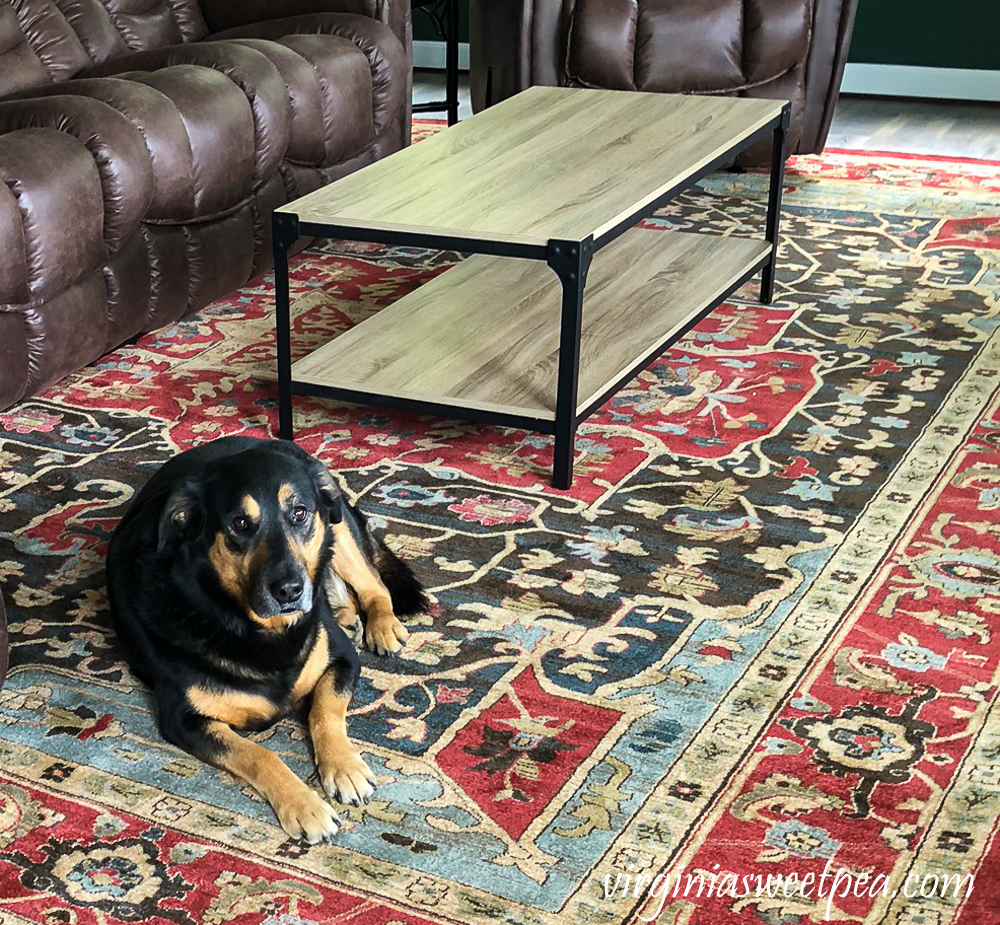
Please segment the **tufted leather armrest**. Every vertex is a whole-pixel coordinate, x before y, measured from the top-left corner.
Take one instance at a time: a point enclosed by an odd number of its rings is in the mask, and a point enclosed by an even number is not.
[[[128,252],[152,197],[152,175],[149,156],[140,134],[125,117],[99,101],[74,97],[53,97],[0,102],[0,239],[5,243],[0,252],[0,373],[0,408],[100,355],[106,347],[111,323],[107,306],[109,288],[102,271]]]
[[[29,90],[32,97],[73,95],[101,101],[128,118],[144,139],[153,171],[153,197],[142,220],[155,223],[201,220],[229,211],[252,192],[253,123],[250,108],[239,88],[219,72],[192,65],[180,65],[158,71],[131,74],[131,79],[108,77],[75,80]],[[206,121],[197,119],[211,102],[225,101],[227,105],[212,113],[215,126],[221,127],[223,117],[226,123],[218,138],[201,130]]]
[[[0,302],[11,303],[50,297],[104,262],[138,226],[152,201],[153,185],[150,159],[141,135],[125,117],[100,101],[68,96],[0,102],[0,175],[5,185],[3,228],[12,230],[14,237],[5,236]]]

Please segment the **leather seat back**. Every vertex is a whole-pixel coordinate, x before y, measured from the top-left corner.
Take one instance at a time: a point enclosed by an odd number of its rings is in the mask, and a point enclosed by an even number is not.
[[[74,28],[91,53],[94,65],[130,52],[145,51],[202,39],[209,33],[198,5],[194,0],[70,0],[78,12],[71,20]],[[59,4],[66,9],[66,2]]]
[[[566,83],[585,86],[658,92],[741,93],[780,80],[798,70],[800,76],[808,56],[812,0],[716,0],[707,6],[702,0],[576,0],[569,28],[566,55]]]
[[[3,74],[4,79],[0,86],[0,95],[55,81],[68,79],[91,62],[89,57],[67,21],[51,0],[0,0],[4,21],[10,23],[8,9],[13,13],[19,30],[42,67],[42,75],[33,67],[20,74]],[[7,78],[13,78],[9,83]]]
[[[177,44],[198,41],[206,37],[208,30],[196,0],[59,0],[58,4],[53,0],[0,0],[0,96],[50,82],[70,79],[83,70],[133,52],[146,51]]]

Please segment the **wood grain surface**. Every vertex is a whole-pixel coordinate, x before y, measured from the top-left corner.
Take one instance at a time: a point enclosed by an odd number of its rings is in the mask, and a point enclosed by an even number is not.
[[[554,273],[539,261],[476,255],[467,259],[294,364],[292,376],[296,381],[463,407],[526,415],[554,421],[562,287]],[[697,312],[716,299],[769,251],[768,244],[757,240],[634,228],[595,255],[585,291],[578,406],[581,410],[615,383],[620,375],[661,349]]]
[[[475,116],[278,209],[298,216],[300,221],[363,228],[458,235],[477,240],[542,245],[553,239],[580,241],[611,228],[679,182],[693,174],[781,113],[782,101],[546,87],[533,87]]]

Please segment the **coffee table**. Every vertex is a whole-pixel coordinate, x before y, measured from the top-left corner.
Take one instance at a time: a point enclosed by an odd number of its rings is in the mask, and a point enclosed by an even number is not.
[[[744,282],[762,270],[761,301],[769,304],[773,291],[789,104],[780,101],[562,88],[533,87],[456,125],[276,210],[273,215],[280,437],[292,439],[292,394],[314,395],[527,429],[555,436],[552,485],[566,490],[572,484],[575,434],[580,423]],[[300,235],[469,252],[474,255],[292,365],[287,252]],[[761,240],[636,228],[637,222],[768,134],[773,144],[768,210]]]

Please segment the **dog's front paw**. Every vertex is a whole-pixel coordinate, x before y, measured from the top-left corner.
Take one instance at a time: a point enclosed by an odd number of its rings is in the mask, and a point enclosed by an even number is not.
[[[375,776],[359,753],[353,750],[342,753],[336,760],[321,764],[320,769],[320,779],[327,794],[341,803],[358,806],[366,802],[374,793]]]
[[[368,648],[379,655],[396,655],[401,651],[408,637],[408,632],[392,612],[386,614],[374,615],[369,618],[365,631],[365,643]]]
[[[333,808],[314,791],[303,784],[278,802],[272,805],[283,829],[292,838],[314,844],[324,841],[329,841],[339,832],[340,822]]]

